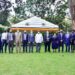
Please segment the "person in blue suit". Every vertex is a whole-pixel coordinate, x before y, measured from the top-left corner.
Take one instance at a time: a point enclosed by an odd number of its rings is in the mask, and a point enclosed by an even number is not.
[[[75,34],[73,30],[70,35],[70,40],[71,48],[71,52],[74,52],[74,40]]]
[[[64,34],[62,30],[60,32],[59,31],[57,35],[59,44],[57,45],[59,45],[58,48],[58,52],[60,52],[60,48],[62,47],[62,53],[64,50]]]
[[[27,48],[28,40],[28,35],[26,31],[25,30],[22,34],[22,38],[23,48],[23,52],[27,52]]]
[[[7,39],[8,45],[9,53],[13,53],[14,41],[14,35],[11,30],[10,30],[7,35]]]
[[[66,46],[66,52],[70,52],[70,34],[67,30],[67,33],[65,33],[64,40],[64,42]]]
[[[33,52],[34,41],[35,39],[33,31],[31,30],[30,34],[28,36],[29,48],[29,52],[30,52],[34,53]]]
[[[58,49],[58,41],[57,34],[55,32],[54,35],[52,37],[52,46],[53,52],[56,52],[56,49]]]
[[[2,33],[0,33],[0,53],[3,53],[2,44],[2,40],[1,39]]]
[[[44,42],[45,48],[45,52],[48,52],[46,51],[50,52],[50,48],[52,37],[52,35],[47,31],[44,35]]]
[[[73,47],[73,53],[75,49],[75,30],[73,33],[73,41],[72,39]]]

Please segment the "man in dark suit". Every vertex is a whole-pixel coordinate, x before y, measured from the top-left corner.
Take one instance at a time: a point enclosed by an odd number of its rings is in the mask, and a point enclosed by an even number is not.
[[[66,52],[70,52],[70,32],[69,34],[68,30],[64,37],[64,42],[66,46]]]
[[[75,34],[73,30],[70,35],[70,39],[71,47],[71,52],[74,52],[74,40]]]
[[[11,30],[8,32],[7,39],[9,51],[9,53],[13,53],[13,49],[14,41],[14,35]]]
[[[27,52],[27,48],[28,40],[28,35],[26,31],[25,30],[22,34],[22,38],[23,48],[23,52]]]
[[[52,38],[52,36],[53,35],[49,34],[48,30],[44,35],[44,42],[45,48],[45,52],[47,52],[47,49],[49,53],[50,51],[50,46]]]
[[[33,52],[33,47],[35,38],[34,35],[33,31],[32,30],[28,36],[29,48],[29,52]]]
[[[1,39],[2,33],[0,33],[0,53],[3,53],[2,44],[2,40]]]
[[[60,47],[62,47],[62,53],[64,50],[64,35],[62,30],[60,32],[59,31],[57,35],[58,41],[59,45],[58,43],[59,46],[58,47],[58,52],[60,52]]]

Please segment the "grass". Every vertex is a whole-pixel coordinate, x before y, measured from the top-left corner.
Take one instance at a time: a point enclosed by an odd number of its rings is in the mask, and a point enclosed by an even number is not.
[[[6,53],[0,54],[0,75],[75,75],[75,53],[46,53],[42,52],[40,53],[18,53],[18,54],[16,53],[12,54]],[[42,49],[43,51],[43,46]]]

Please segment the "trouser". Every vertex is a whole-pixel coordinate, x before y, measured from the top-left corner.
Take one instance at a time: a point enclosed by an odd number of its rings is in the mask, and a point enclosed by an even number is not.
[[[27,52],[27,42],[25,41],[23,41],[23,52]]]
[[[50,42],[46,42],[45,44],[44,42],[45,48],[45,52],[47,52],[47,49],[49,53],[50,51]]]
[[[66,52],[70,52],[70,45],[66,45]]]
[[[30,42],[29,45],[29,52],[33,52],[33,42]]]
[[[16,42],[16,52],[19,53],[21,52],[21,41],[17,41],[19,42]]]
[[[74,52],[74,47],[75,45],[71,45],[71,52]]]
[[[64,44],[62,44],[62,45],[58,47],[58,52],[60,52],[60,48],[62,47],[62,52],[64,52]]]
[[[6,54],[7,51],[7,40],[3,40],[2,43],[2,53],[3,51],[3,46]]]
[[[41,44],[42,43],[36,43],[36,52],[39,52],[40,54]]]
[[[0,47],[0,53],[3,53],[2,46],[1,44]]]
[[[9,53],[13,53],[13,41],[9,41],[8,43]]]

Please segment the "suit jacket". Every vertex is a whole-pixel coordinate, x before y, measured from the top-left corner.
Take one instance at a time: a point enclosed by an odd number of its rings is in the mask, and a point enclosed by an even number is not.
[[[57,37],[58,35],[58,39],[59,41],[64,40],[64,34],[62,33],[58,33]]]
[[[15,39],[16,43],[17,43],[22,41],[22,36],[21,32],[16,32],[15,35]]]
[[[58,32],[57,37],[59,44],[59,46],[63,44],[64,44],[64,34],[63,33],[59,33]]]
[[[2,46],[2,42],[1,38],[2,34],[0,32],[0,46]]]
[[[28,36],[28,42],[32,42],[33,43],[35,39],[34,34],[31,35],[30,33]]]
[[[49,42],[51,42],[52,38],[52,35],[50,33],[48,37],[46,33],[44,35],[44,43]]]
[[[71,42],[74,46],[75,44],[75,32],[71,34],[71,41],[73,42]]]
[[[9,32],[7,36],[7,40],[8,42],[13,41],[14,41],[14,34]]]
[[[74,33],[72,32],[70,36],[70,41],[71,45],[74,45]]]
[[[66,33],[64,37],[64,42],[67,46],[70,45],[70,37],[71,39],[70,33],[68,37],[67,38]]]
[[[24,32],[22,34],[22,41],[28,42],[28,34]]]

